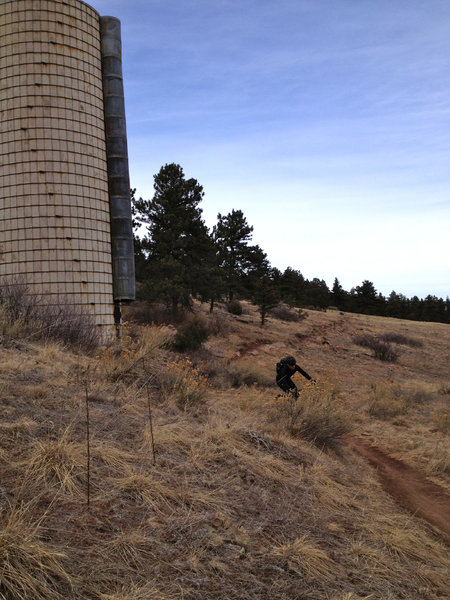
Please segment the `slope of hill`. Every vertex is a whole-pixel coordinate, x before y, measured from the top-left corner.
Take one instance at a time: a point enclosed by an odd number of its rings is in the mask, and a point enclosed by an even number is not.
[[[449,491],[449,326],[339,313],[307,311],[306,319],[293,323],[271,318],[263,329],[254,308],[245,304],[244,315],[236,317],[219,308],[210,316],[206,306],[196,305],[196,313],[209,322],[212,334],[203,349],[187,356],[168,350],[173,328],[129,324],[121,341],[90,356],[77,354],[54,343],[39,343],[4,334],[0,351],[0,398],[2,406],[0,449],[1,470],[0,599],[173,600],[290,600],[435,599],[448,597],[448,535],[396,501],[372,464],[345,443],[347,433],[418,473],[445,493]],[[285,354],[295,354],[300,365],[318,380],[316,386],[295,378],[302,390],[298,403],[279,397],[274,382],[274,364]],[[390,344],[401,352],[396,363],[374,359],[371,349],[354,343],[356,337],[388,335],[398,340]]]

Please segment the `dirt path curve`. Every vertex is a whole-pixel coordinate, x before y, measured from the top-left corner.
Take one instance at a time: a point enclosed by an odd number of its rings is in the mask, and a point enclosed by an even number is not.
[[[376,468],[383,487],[389,493],[404,507],[425,520],[450,539],[450,495],[438,485],[430,481],[416,469],[386,454],[377,447],[358,437],[346,436],[345,443],[351,448],[365,458]]]

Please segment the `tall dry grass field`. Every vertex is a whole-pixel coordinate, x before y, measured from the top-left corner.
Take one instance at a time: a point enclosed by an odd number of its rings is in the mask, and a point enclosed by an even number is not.
[[[305,320],[288,322],[271,317],[262,329],[255,309],[244,302],[243,315],[233,315],[219,308],[210,316],[206,305],[195,305],[195,312],[210,325],[211,334],[203,349],[183,355],[170,350],[174,328],[132,324],[132,308],[121,340],[92,354],[76,353],[56,343],[31,341],[21,334],[27,327],[0,323],[0,399],[3,413],[0,423],[0,599],[5,600],[325,600],[437,600],[449,597],[448,537],[401,506],[384,489],[373,466],[344,444],[345,434],[358,435],[449,491],[449,326],[330,312],[307,311]],[[294,375],[301,392],[297,400],[280,397],[274,384],[275,364],[285,354],[294,354],[300,365],[318,381],[315,386]],[[355,342],[358,336],[370,336],[394,346],[399,358],[393,362],[378,360],[370,349]]]

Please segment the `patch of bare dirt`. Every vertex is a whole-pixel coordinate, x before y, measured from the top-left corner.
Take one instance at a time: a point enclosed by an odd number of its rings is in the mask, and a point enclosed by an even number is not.
[[[348,446],[365,458],[375,467],[384,488],[398,503],[426,521],[450,539],[450,496],[443,488],[427,479],[416,469],[386,454],[381,450],[360,438],[352,436],[346,436],[345,441]]]
[[[264,338],[262,339],[258,339],[243,343],[238,349],[240,356],[242,356],[256,352],[264,345],[270,344],[271,340]]]

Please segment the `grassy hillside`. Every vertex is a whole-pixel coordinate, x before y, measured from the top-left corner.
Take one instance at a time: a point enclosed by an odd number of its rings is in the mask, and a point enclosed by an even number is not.
[[[175,328],[132,324],[132,309],[122,340],[91,355],[75,353],[53,342],[37,343],[25,338],[20,323],[3,325],[0,352],[0,455],[1,465],[0,598],[8,600],[64,599],[109,600],[376,600],[430,600],[449,597],[448,536],[399,505],[383,488],[375,469],[345,443],[345,433],[365,439],[449,491],[449,326],[341,313],[305,311],[307,318],[293,323],[271,318],[263,329],[254,308],[244,303],[244,314],[236,317],[219,308],[210,316],[206,306],[196,306],[195,312],[207,321],[212,334],[201,350],[183,356],[168,349]],[[313,386],[295,374],[296,383],[303,388],[297,403],[279,397],[274,382],[274,364],[285,354],[294,354],[302,367],[318,380]],[[378,339],[387,333],[398,341],[389,343],[400,353],[396,363],[376,359],[371,349],[354,342],[363,335]]]

